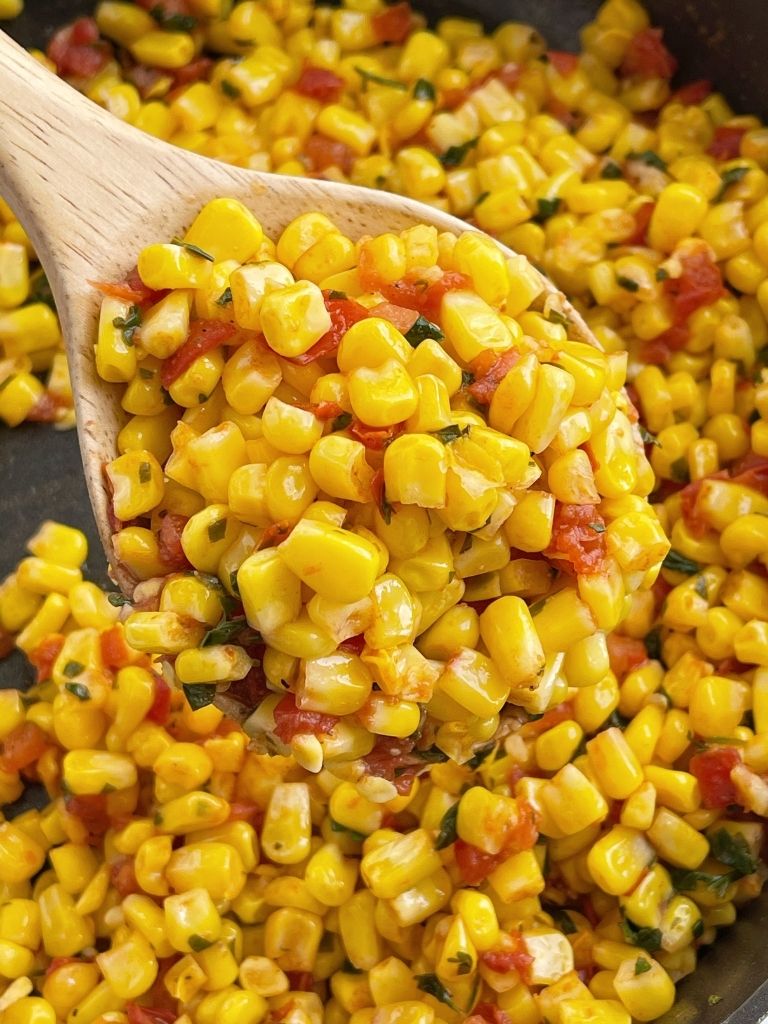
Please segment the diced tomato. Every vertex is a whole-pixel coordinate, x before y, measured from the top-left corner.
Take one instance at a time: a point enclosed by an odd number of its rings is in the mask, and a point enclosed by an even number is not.
[[[554,517],[551,543],[545,553],[559,568],[578,573],[590,573],[598,571],[602,565],[605,556],[604,521],[596,506],[590,504],[580,505],[557,502]]]
[[[719,160],[730,160],[739,156],[742,139],[748,128],[739,126],[719,125],[715,130],[714,138],[707,150],[708,154]]]
[[[188,521],[188,517],[172,513],[168,513],[162,518],[157,537],[158,547],[158,558],[168,572],[181,571],[192,568],[182,548],[181,538],[184,527]]]
[[[399,2],[374,15],[372,19],[372,26],[374,35],[379,43],[387,43],[400,44],[404,42],[413,25],[413,13],[409,3],[405,2]]]
[[[332,420],[343,414],[344,411],[338,403],[331,401],[323,401],[307,407],[319,420],[324,421]]]
[[[24,722],[12,730],[0,743],[0,769],[7,772],[18,772],[35,763],[48,746],[48,740],[44,731],[33,722]]]
[[[298,80],[292,88],[297,92],[325,104],[333,103],[338,100],[345,86],[344,79],[327,69],[307,64],[303,68]]]
[[[88,78],[98,73],[108,62],[112,55],[112,46],[106,41],[101,39],[97,24],[93,18],[81,18],[55,33],[48,45],[46,52],[48,57],[56,66],[58,75],[66,77]]]
[[[742,469],[741,465],[745,464],[747,460],[742,460],[736,473],[732,477],[733,482],[753,489],[768,497],[768,459],[751,453],[747,458],[751,464]],[[737,470],[736,465],[731,470]]]
[[[250,711],[255,709],[269,692],[265,675],[262,667],[263,647],[261,655],[243,679],[233,682],[226,691],[227,698],[237,701]],[[247,651],[251,657],[252,647],[248,646]]]
[[[405,428],[405,423],[396,424],[382,428],[371,427],[355,419],[349,426],[349,433],[369,450],[380,451],[386,448]]]
[[[417,763],[413,754],[414,741],[408,738],[398,739],[382,736],[378,737],[371,752],[362,759],[368,774],[392,781],[399,794],[405,794],[410,791],[414,778],[424,767],[424,763]]]
[[[681,256],[682,273],[676,278],[667,278],[664,282],[664,290],[673,305],[676,323],[685,320],[696,310],[703,306],[709,305],[726,295],[720,270],[707,248],[702,247]]]
[[[306,352],[290,360],[299,365],[305,365],[312,362],[335,354],[346,331],[356,323],[368,317],[370,313],[368,309],[353,299],[332,297],[333,292],[326,290],[323,294],[325,305],[331,319],[331,328]]]
[[[291,971],[286,973],[289,980],[290,987],[290,991],[303,991],[307,992],[312,990],[315,983],[312,973],[308,971]]]
[[[522,725],[519,731],[522,736],[526,738],[535,737],[547,731],[561,722],[572,719],[574,714],[572,702],[567,701],[559,704],[545,712],[542,717],[526,723]]]
[[[700,103],[709,96],[712,90],[712,84],[709,80],[701,79],[686,84],[673,93],[669,101],[686,105],[694,105]]]
[[[110,826],[110,822],[107,813],[107,797],[102,794],[69,796],[65,798],[65,807],[67,812],[79,820],[88,833],[87,840],[90,845],[97,845]]]
[[[535,845],[538,835],[533,808],[525,801],[521,800],[517,802],[519,812],[516,819],[505,824],[502,849],[496,854],[489,854],[472,844],[466,842],[460,838],[455,841],[453,848],[457,866],[464,881],[469,885],[479,885],[497,867],[515,853],[530,849]]]
[[[477,403],[488,406],[502,381],[509,371],[520,360],[520,354],[515,347],[498,356],[490,352],[486,352],[476,358],[471,365],[476,379],[468,386],[467,390]],[[491,356],[490,361],[485,357]]]
[[[132,664],[135,659],[135,654],[128,646],[125,640],[124,633],[120,626],[116,625],[101,633],[100,642],[102,659],[106,667],[112,669],[119,669]]]
[[[262,535],[258,545],[258,549],[273,547],[278,545],[284,541],[290,534],[295,524],[292,520],[282,520],[268,526]]]
[[[363,249],[361,262],[358,268],[363,286],[370,290],[379,291],[388,301],[417,311],[434,323],[439,320],[443,296],[450,291],[471,288],[471,281],[466,275],[452,271],[444,272],[441,278],[430,284],[421,279],[407,277],[390,284],[381,281],[376,274],[375,266],[368,268],[365,263],[366,250]]]
[[[315,132],[309,138],[304,147],[304,154],[312,171],[321,172],[331,167],[338,167],[346,174],[350,173],[355,156],[350,147],[343,142],[329,138],[321,133]]]
[[[56,632],[45,637],[40,643],[28,656],[29,660],[36,670],[38,683],[45,682],[51,678],[53,665],[58,657],[64,645],[65,637]]]
[[[245,821],[260,830],[261,823],[263,820],[264,812],[257,804],[246,801],[231,801],[230,806],[229,821]]]
[[[717,747],[695,755],[690,759],[689,770],[699,782],[704,807],[708,809],[723,809],[731,805],[740,803],[738,793],[730,778],[732,770],[741,763],[741,754],[734,747]]]
[[[27,420],[35,422],[53,423],[60,419],[63,411],[73,408],[71,402],[59,396],[54,395],[49,392],[45,392],[37,401],[30,411],[27,414]]]
[[[635,230],[631,236],[626,239],[624,244],[635,246],[647,246],[648,242],[647,237],[647,230],[656,204],[653,202],[647,202],[642,205],[634,212],[633,216],[635,223]]]
[[[654,365],[661,365],[666,362],[672,352],[678,351],[684,348],[688,341],[689,331],[685,322],[674,325],[666,331],[644,344],[641,350],[643,362]]]
[[[137,881],[134,868],[134,861],[132,857],[123,856],[117,859],[110,866],[110,880],[112,884],[122,898],[140,891],[140,887]]]
[[[344,650],[345,652],[360,655],[365,647],[365,639],[364,634],[360,633],[343,641],[338,645],[340,650]]]
[[[481,953],[480,958],[483,964],[497,973],[509,973],[515,970],[524,982],[530,975],[530,969],[534,958],[528,952],[521,934],[517,932],[510,932],[510,937],[515,941],[515,948],[511,949],[489,950]]]
[[[179,1014],[172,1010],[141,1006],[133,1002],[128,1002],[125,1007],[125,1011],[128,1019],[128,1024],[173,1024]]]
[[[286,694],[274,709],[275,728],[274,733],[283,743],[289,743],[294,736],[303,734],[324,735],[331,733],[339,720],[336,716],[329,715],[303,710],[297,707],[295,697],[291,694]]]
[[[640,78],[659,78],[670,79],[677,69],[677,61],[662,42],[662,29],[649,27],[638,32],[630,39],[621,67],[622,74],[626,76],[636,76]]]
[[[199,57],[180,68],[175,69],[170,72],[174,80],[174,85],[177,89],[182,86],[191,84],[198,81],[208,78],[213,67],[214,61],[208,57]]]
[[[284,1020],[295,1008],[296,1004],[294,1000],[289,1000],[288,1002],[279,1007],[271,1009],[267,1018],[267,1024],[276,1024],[276,1023]]]
[[[141,279],[136,268],[128,273],[123,281],[119,282],[87,281],[87,283],[98,290],[103,294],[136,304],[143,308],[153,304],[165,295],[168,291],[156,291],[147,287]]]
[[[642,640],[619,635],[615,633],[609,633],[606,638],[611,668],[620,681],[631,671],[648,661],[648,655],[644,644]]]
[[[687,526],[695,536],[699,537],[706,533],[710,527],[708,521],[697,511],[697,502],[705,479],[728,478],[728,472],[723,470],[706,478],[702,478],[687,485],[680,490],[681,512]]]
[[[164,361],[161,370],[161,382],[164,388],[169,388],[173,383],[197,358],[229,341],[236,333],[236,327],[232,324],[215,320],[199,319],[191,323],[187,339],[180,348]]]
[[[12,633],[0,627],[0,660],[6,657],[15,649],[15,639]]]
[[[124,71],[126,77],[137,89],[142,99],[145,100],[149,99],[150,94],[162,77],[163,73],[160,69],[151,67],[142,64],[138,64]]]
[[[548,99],[544,108],[546,112],[557,120],[570,131],[576,127],[578,119],[575,113],[562,101],[553,96]]]
[[[566,77],[573,75],[579,67],[579,56],[570,52],[551,50],[546,52],[549,62],[559,75]]]
[[[170,687],[162,676],[158,674],[153,674],[154,684],[154,699],[152,704],[145,716],[146,719],[160,725],[166,724],[170,713],[172,693]]]
[[[419,315],[417,311],[406,307],[397,305],[389,302],[383,302],[369,309],[369,315],[384,319],[393,324],[402,334],[406,334],[413,326]]]
[[[463,1024],[513,1024],[512,1018],[495,1004],[489,1003],[478,1003],[471,1016],[466,1018]]]

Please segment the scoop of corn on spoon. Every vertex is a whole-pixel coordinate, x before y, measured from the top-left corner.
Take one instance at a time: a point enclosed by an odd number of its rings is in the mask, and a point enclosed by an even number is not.
[[[120,569],[113,548],[103,468],[116,454],[116,437],[126,418],[120,405],[118,388],[97,378],[94,345],[101,296],[88,282],[120,280],[135,264],[136,252],[150,243],[182,235],[203,204],[220,195],[241,200],[258,218],[272,238],[299,215],[316,210],[328,214],[353,239],[384,230],[398,231],[421,222],[456,234],[468,228],[462,221],[423,204],[390,194],[337,183],[244,170],[179,149],[143,133],[106,112],[44,68],[11,39],[0,32],[0,190],[22,221],[47,273],[62,324],[72,380],[81,451],[90,498],[99,534],[116,581],[129,594],[133,583]],[[571,335],[598,345],[588,328],[551,282],[544,280],[544,301],[571,319]]]

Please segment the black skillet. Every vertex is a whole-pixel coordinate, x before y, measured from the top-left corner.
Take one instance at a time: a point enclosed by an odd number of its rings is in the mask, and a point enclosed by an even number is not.
[[[88,533],[92,547],[87,570],[99,583],[105,579],[105,566],[92,521],[74,432],[58,433],[48,427],[31,425],[9,430],[0,427],[0,578],[13,567],[23,549],[24,542],[43,518],[52,517],[82,528]],[[768,64],[765,55],[768,44],[768,0],[645,0],[655,23],[665,28],[665,39],[681,63],[680,81],[708,77],[720,88],[739,112],[768,115]],[[768,893],[740,913],[738,923],[720,938],[715,947],[701,955],[699,969],[680,986],[678,1002],[663,1024],[756,1024],[768,1015],[768,932]],[[414,0],[414,6],[434,18],[449,13],[483,18],[490,26],[507,19],[529,23],[541,31],[554,48],[578,49],[578,29],[593,17],[599,2],[587,0]],[[23,16],[2,26],[25,45],[43,46],[54,29],[75,17],[92,11],[96,0],[26,0]],[[0,664],[0,685],[18,685],[28,678],[24,664],[14,656]]]

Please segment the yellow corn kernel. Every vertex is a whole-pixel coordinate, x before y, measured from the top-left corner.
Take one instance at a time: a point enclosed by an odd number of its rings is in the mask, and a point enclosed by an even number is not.
[[[277,549],[281,558],[292,572],[322,597],[347,603],[359,600],[370,593],[379,570],[379,554],[373,544],[363,537],[322,522],[304,519],[299,522],[290,535]]]
[[[66,754],[62,763],[62,774],[69,791],[77,795],[92,795],[101,793],[108,787],[108,791],[126,789],[134,785],[137,780],[136,766],[130,757],[126,755],[95,750],[73,750]]]
[[[624,1006],[634,1019],[641,1021],[653,1020],[670,1010],[675,1002],[675,985],[666,970],[652,957],[642,956],[642,971],[638,972],[639,958],[627,959],[620,964],[613,981],[615,991]]]
[[[438,691],[449,697],[472,714],[484,717],[496,714],[505,703],[509,695],[510,686],[492,660],[475,650],[464,648],[456,653],[447,663],[438,681]]]
[[[527,491],[521,497],[503,527],[505,535],[511,544],[523,551],[535,552],[542,551],[550,545],[555,508],[555,496],[545,491]]]
[[[527,606],[520,597],[505,596],[492,603],[480,616],[480,629],[482,637],[496,666],[512,687],[521,686],[538,676],[544,667],[544,651]]]
[[[113,492],[112,503],[115,516],[121,520],[130,520],[146,514],[159,504],[163,495],[163,478],[162,469],[156,458],[149,450],[134,450],[127,452],[109,463],[105,470]]]
[[[95,938],[95,931],[92,919],[77,913],[74,899],[59,884],[51,884],[38,897],[42,934],[43,948],[49,957],[73,956],[85,947],[93,945]]]
[[[699,867],[709,852],[709,844],[707,839],[670,810],[662,808],[657,811],[653,822],[646,834],[660,855],[674,866],[694,870]]]
[[[189,792],[165,803],[156,815],[156,825],[159,830],[174,835],[210,828],[221,824],[229,817],[229,804],[222,798],[199,790]]]
[[[321,917],[310,912],[289,907],[283,907],[270,914],[265,923],[264,936],[264,951],[283,971],[313,971],[324,929]]]
[[[614,799],[625,799],[643,782],[643,772],[639,761],[620,729],[613,727],[601,732],[586,744],[590,766],[602,791],[608,796]]]
[[[363,856],[360,866],[362,876],[371,892],[380,899],[392,899],[401,895],[415,884],[437,871],[441,865],[440,858],[434,847],[433,839],[426,830],[418,829],[368,852]]]
[[[163,907],[165,918],[166,935],[173,948],[182,953],[199,952],[207,946],[217,941],[221,933],[222,921],[210,896],[206,889],[196,888],[177,895],[166,896]]]
[[[128,644],[137,650],[157,653],[176,654],[190,647],[199,645],[206,630],[202,625],[190,622],[173,612],[134,612],[125,621],[125,637]]]
[[[445,446],[438,439],[427,434],[416,433],[403,435],[395,439],[385,452],[384,461],[385,486],[388,499],[407,505],[414,505],[424,508],[443,508],[447,502],[448,458]]]
[[[622,825],[615,825],[611,830],[600,838],[589,850],[587,864],[590,874],[603,891],[616,896],[620,896],[633,889],[655,856],[654,848],[649,844],[641,832]]]
[[[285,864],[294,864],[304,859],[309,852],[311,828],[308,786],[304,783],[284,783],[276,786],[272,793],[266,814],[261,837],[262,847],[266,856],[276,863]]]
[[[146,992],[152,985],[157,975],[158,965],[151,946],[144,936],[137,932],[132,932],[125,941],[113,946],[107,951],[97,955],[96,961],[105,979],[115,994],[121,999],[132,999]]]
[[[587,827],[594,822],[604,819],[608,811],[608,806],[604,798],[581,771],[571,764],[567,764],[543,787],[542,794],[543,802],[558,828],[566,835],[571,835]]]

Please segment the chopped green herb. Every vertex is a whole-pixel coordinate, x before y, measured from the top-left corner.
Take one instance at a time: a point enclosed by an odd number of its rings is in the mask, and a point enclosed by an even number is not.
[[[673,887],[679,892],[687,892],[695,890],[698,884],[701,883],[713,892],[720,900],[724,897],[729,887],[735,879],[735,874],[731,872],[720,874],[714,874],[697,870],[673,869],[670,872]]]
[[[434,745],[428,748],[414,751],[415,756],[426,763],[444,763],[449,760],[448,756],[444,752]]]
[[[709,1006],[716,1006],[722,1001],[723,997],[718,994],[710,994],[707,998],[707,1002]]]
[[[107,599],[110,604],[115,607],[120,607],[131,603],[131,599],[122,594],[117,592],[112,592],[107,594]]]
[[[332,818],[331,821],[331,831],[344,834],[353,841],[358,842],[363,842],[367,837],[367,835],[347,827]]]
[[[216,695],[217,688],[215,683],[196,683],[192,684],[183,684],[183,690],[188,703],[192,710],[198,710],[213,703]]]
[[[342,413],[332,421],[331,430],[333,432],[339,431],[345,429],[352,421],[353,416],[349,413]]]
[[[635,975],[640,975],[651,970],[651,965],[649,961],[642,957],[638,957],[635,963],[635,967],[634,971]]]
[[[404,337],[411,347],[416,348],[425,340],[430,339],[439,341],[444,338],[444,334],[439,327],[420,314],[411,327],[405,334]]]
[[[448,1006],[456,1012],[460,1012],[458,1008],[453,1001],[450,992],[442,983],[434,973],[430,973],[413,976],[418,988]]]
[[[85,670],[85,666],[82,663],[72,660],[63,665],[63,675],[70,679],[71,679],[79,675]]]
[[[203,404],[207,401],[210,396],[205,394],[206,393],[199,393],[198,396],[198,404]]]
[[[712,200],[713,203],[720,203],[724,198],[730,186],[739,182],[746,176],[749,171],[749,167],[745,166],[739,166],[728,169],[721,174],[721,186],[717,193]]]
[[[628,291],[634,293],[638,291],[640,287],[638,282],[622,275],[617,275],[616,281],[619,286]]]
[[[547,318],[549,322],[561,325],[567,327],[570,322],[567,316],[558,310],[551,309],[548,314]]]
[[[487,199],[490,195],[490,191],[483,191],[478,197],[475,202],[475,206],[479,205]]]
[[[468,768],[472,770],[478,769],[493,751],[496,745],[495,742],[491,742],[477,750],[469,760],[465,763]]]
[[[690,479],[689,469],[687,459],[683,456],[671,463],[670,468],[671,476],[674,481],[680,483],[688,483]]]
[[[457,964],[457,970],[456,972],[458,976],[469,974],[472,970],[474,963],[472,956],[465,951],[459,950],[456,956],[447,958],[447,962]]]
[[[344,291],[336,290],[330,290],[328,294],[329,299],[332,300],[338,301],[347,299],[348,295]]]
[[[630,152],[627,156],[627,160],[637,160],[649,166],[652,166],[662,171],[667,171],[667,163],[655,152],[649,149],[641,152]]]
[[[139,367],[138,373],[140,378],[145,380],[149,380],[153,379],[155,375],[155,371],[151,369],[144,367]]]
[[[179,238],[174,238],[171,243],[184,248],[190,252],[210,262],[215,262],[215,257],[198,246],[192,243],[187,242]]]
[[[152,476],[150,463],[148,462],[144,461],[139,464],[138,471],[138,479],[141,484],[145,484],[150,482]]]
[[[446,168],[453,168],[457,167],[464,161],[470,150],[477,146],[478,138],[473,138],[462,144],[450,146],[439,158],[442,165]]]
[[[606,526],[602,523],[595,522],[588,525],[593,531],[597,533],[601,533],[605,532]]]
[[[123,340],[127,346],[132,346],[134,343],[134,336],[142,321],[142,313],[140,308],[136,305],[132,305],[126,317],[115,317],[112,322],[113,326],[121,330]]]
[[[604,724],[607,729],[613,727],[625,730],[631,720],[620,714],[619,710],[614,710]]]
[[[694,924],[692,928],[692,934],[694,939],[700,938],[704,931],[704,923],[702,918],[698,918]]]
[[[239,595],[239,588],[237,576],[237,570],[232,570],[230,573],[230,588],[234,594]]]
[[[537,202],[537,213],[533,216],[532,220],[538,223],[543,223],[557,213],[561,204],[561,200],[558,196],[551,198],[539,198]]]
[[[434,85],[426,79],[421,78],[416,81],[413,90],[413,98],[422,101],[434,101],[436,98],[436,91]]]
[[[670,277],[669,273],[666,269],[662,267],[658,267],[655,273],[655,277],[656,281],[661,282],[666,280]]]
[[[80,701],[87,701],[91,699],[91,695],[90,692],[86,686],[80,683],[66,683],[63,687]]]
[[[213,940],[209,940],[199,935],[194,934],[189,937],[188,942],[190,949],[194,952],[199,953],[213,945]]]
[[[615,180],[623,177],[623,173],[619,164],[616,161],[608,160],[602,170],[600,176],[602,179]]]
[[[242,646],[248,644],[256,644],[261,642],[261,635],[251,628],[244,616],[228,620],[224,618],[214,627],[206,632],[201,643],[201,647],[223,644],[236,643]]]
[[[11,374],[3,379],[0,383],[0,393],[16,378],[17,374]]]
[[[473,541],[472,533],[466,533],[459,552],[461,554],[471,549]]]
[[[471,371],[467,370],[461,370],[461,388],[468,388],[475,380],[475,375]]]
[[[470,430],[469,426],[460,427],[458,424],[453,424],[436,431],[430,433],[444,444],[450,443],[458,439],[463,436],[467,436]]]
[[[566,910],[559,908],[550,912],[555,924],[562,933],[566,935],[571,934],[575,934],[578,930],[576,925],[570,915]]]
[[[644,639],[644,643],[648,657],[653,660],[661,660],[661,636],[660,627],[657,626],[648,633]]]
[[[352,963],[349,959],[345,959],[340,969],[343,973],[352,974],[360,974],[364,972],[352,964]]]
[[[232,304],[233,299],[231,287],[227,287],[222,293],[216,301],[216,305],[223,307]]]
[[[457,818],[459,806],[458,800],[444,814],[441,820],[437,836],[435,842],[435,850],[442,850],[455,842],[457,838]]]
[[[714,858],[727,866],[732,868],[738,877],[742,877],[752,874],[757,870],[758,862],[751,852],[744,835],[739,832],[732,833],[721,827],[710,839],[710,854]]]
[[[688,575],[693,575],[701,571],[701,564],[689,559],[673,549],[671,549],[663,560],[662,565],[663,568]]]
[[[706,579],[702,576],[698,576],[695,581],[694,585],[694,589],[697,594],[707,601],[708,598],[708,588]]]
[[[630,920],[624,917],[621,923],[622,930],[625,937],[630,944],[643,948],[647,951],[652,953],[660,949],[662,941],[662,934],[661,930],[656,928],[640,927],[635,926]]]
[[[658,447],[661,447],[660,443],[655,435],[651,433],[641,424],[639,427],[640,434],[642,439],[645,444],[651,444]]]
[[[209,524],[207,531],[209,539],[212,543],[223,539],[226,533],[228,520],[225,518]]]
[[[177,13],[167,13],[162,4],[158,4],[149,10],[151,15],[160,27],[168,31],[189,32],[195,29],[198,23],[198,19],[192,15]]]
[[[226,80],[222,80],[220,83],[220,87],[223,93],[228,97],[234,99],[238,98],[241,94],[239,88]]]
[[[399,80],[384,77],[369,71],[359,66],[355,66],[354,70],[360,75],[363,82],[363,92],[367,89],[368,84],[372,83],[402,91],[407,91],[407,85]]]

